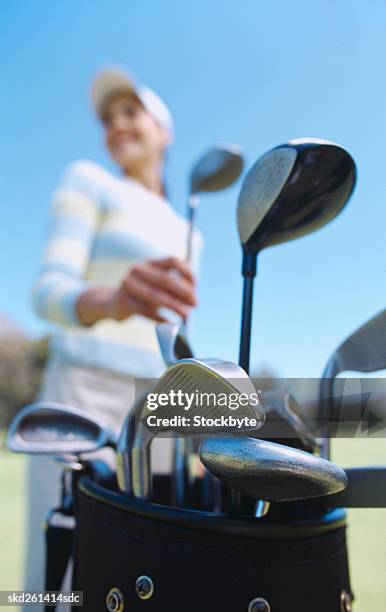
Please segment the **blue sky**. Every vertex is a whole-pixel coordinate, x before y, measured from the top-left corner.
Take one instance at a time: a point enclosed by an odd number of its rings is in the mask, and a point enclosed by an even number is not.
[[[351,331],[384,306],[386,271],[386,40],[386,4],[381,0],[368,3],[357,0],[306,0],[259,2],[255,0],[197,0],[188,3],[169,0],[81,0],[23,2],[16,0],[2,5],[0,27],[2,147],[0,151],[2,207],[0,234],[2,251],[0,311],[4,311],[33,336],[49,329],[30,310],[29,291],[38,268],[51,194],[65,166],[76,158],[89,158],[112,168],[102,146],[100,131],[88,105],[87,90],[90,77],[104,64],[121,63],[166,98],[175,116],[177,136],[169,161],[169,182],[172,204],[184,214],[187,171],[195,157],[218,140],[230,140],[243,145],[250,166],[263,152],[291,138],[311,135],[334,140],[349,150],[358,164],[358,184],[351,202],[333,223],[309,237],[262,252],[255,292],[252,364],[269,366],[282,376],[318,376],[332,349]],[[194,318],[192,338],[197,354],[237,360],[241,294],[241,252],[234,220],[239,184],[225,192],[203,198],[198,220],[206,241],[200,285],[200,307]]]

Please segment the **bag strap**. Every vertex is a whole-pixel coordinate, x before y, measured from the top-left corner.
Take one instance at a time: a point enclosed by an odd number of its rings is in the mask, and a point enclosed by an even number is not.
[[[72,553],[74,536],[75,522],[75,518],[69,515],[65,515],[59,507],[55,509],[50,510],[46,518],[45,525],[46,556],[45,587],[45,591],[60,591],[68,564]],[[49,605],[44,607],[46,612],[53,612],[56,606]]]

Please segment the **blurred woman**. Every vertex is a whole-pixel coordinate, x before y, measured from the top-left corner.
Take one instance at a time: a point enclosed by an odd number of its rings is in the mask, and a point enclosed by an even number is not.
[[[77,161],[69,166],[54,196],[51,224],[41,272],[34,287],[33,301],[39,315],[58,324],[51,344],[51,353],[39,399],[66,403],[102,417],[115,431],[119,429],[134,399],[135,378],[157,378],[164,368],[155,332],[155,323],[164,321],[171,314],[185,318],[196,304],[195,283],[192,271],[185,262],[187,223],[173,209],[167,200],[163,181],[165,154],[173,139],[173,124],[171,114],[162,100],[148,88],[137,84],[122,71],[105,69],[94,80],[91,91],[93,106],[103,126],[106,147],[121,172],[117,176],[89,160]],[[47,511],[59,503],[59,468],[40,457],[32,457],[28,464],[28,542],[26,590],[43,590],[44,552],[41,524]],[[159,471],[168,470],[169,458],[155,447]],[[194,252],[196,262],[200,238],[195,235]]]

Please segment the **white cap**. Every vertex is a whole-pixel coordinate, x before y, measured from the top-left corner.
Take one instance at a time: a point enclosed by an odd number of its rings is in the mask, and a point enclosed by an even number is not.
[[[159,96],[149,88],[143,85],[136,83],[134,79],[118,68],[107,68],[98,73],[91,84],[91,99],[96,113],[100,116],[101,111],[106,100],[115,93],[120,93],[129,92],[135,95],[139,100],[147,111],[156,119],[160,126],[167,130],[172,138],[174,133],[173,120],[170,110]]]

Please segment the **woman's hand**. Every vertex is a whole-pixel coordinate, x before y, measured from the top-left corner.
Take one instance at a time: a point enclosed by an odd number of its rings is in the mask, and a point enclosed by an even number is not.
[[[84,324],[90,325],[104,318],[111,318],[121,321],[135,314],[140,314],[157,322],[166,322],[165,318],[159,314],[158,309],[162,307],[170,309],[183,318],[187,317],[192,307],[196,305],[195,286],[195,281],[190,269],[185,262],[175,257],[170,257],[162,260],[151,260],[136,264],[131,268],[117,289],[97,288],[87,290],[77,301],[76,309],[79,317]]]

